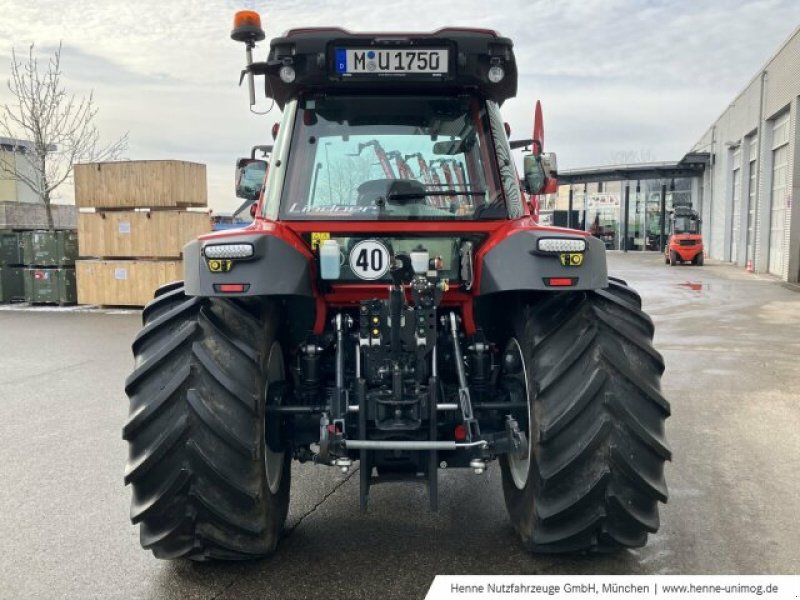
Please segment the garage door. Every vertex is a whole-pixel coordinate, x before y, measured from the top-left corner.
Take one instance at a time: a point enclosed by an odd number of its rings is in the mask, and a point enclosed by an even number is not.
[[[768,270],[771,274],[782,276],[784,265],[784,242],[786,223],[786,204],[788,191],[789,112],[786,115],[775,121],[773,132],[773,163],[770,220],[769,257]]]
[[[755,232],[754,232],[756,213],[757,183],[757,146],[752,139],[749,145],[750,153],[748,200],[747,240],[746,265],[753,265],[754,255]]]
[[[732,194],[732,216],[731,239],[731,245],[730,250],[731,262],[736,263],[738,258],[738,250],[740,234],[740,225],[742,198],[741,195],[741,161],[742,157],[741,146],[735,150],[733,157]]]

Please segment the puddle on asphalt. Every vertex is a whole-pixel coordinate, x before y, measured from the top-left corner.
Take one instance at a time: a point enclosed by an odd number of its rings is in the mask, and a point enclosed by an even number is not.
[[[697,292],[705,290],[710,290],[712,285],[699,282],[693,282],[687,281],[685,282],[676,284],[677,286],[686,288]]]

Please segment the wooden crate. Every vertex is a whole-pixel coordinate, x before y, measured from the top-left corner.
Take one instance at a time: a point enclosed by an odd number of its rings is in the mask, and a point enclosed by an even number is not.
[[[198,207],[207,205],[206,165],[202,164],[171,160],[151,160],[77,164],[74,168],[75,202],[79,208],[91,207],[112,209],[131,208],[180,208],[192,206]]]
[[[127,257],[180,258],[185,244],[203,234],[211,231],[210,216],[206,213],[189,211],[170,211],[115,211],[88,213],[82,212],[78,215],[79,237],[79,256],[84,257],[97,257],[110,258]]]
[[[154,291],[161,285],[183,278],[183,270],[182,261],[114,260],[92,260],[76,260],[76,268],[78,299],[78,304],[89,304],[123,306],[143,306],[153,298]]]

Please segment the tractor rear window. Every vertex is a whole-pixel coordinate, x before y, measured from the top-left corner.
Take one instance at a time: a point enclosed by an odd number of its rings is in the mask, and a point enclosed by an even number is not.
[[[281,203],[281,218],[289,220],[343,219],[348,220],[444,220],[505,218],[507,213],[492,154],[491,134],[485,105],[474,99],[455,97],[326,96],[302,99],[298,107]]]

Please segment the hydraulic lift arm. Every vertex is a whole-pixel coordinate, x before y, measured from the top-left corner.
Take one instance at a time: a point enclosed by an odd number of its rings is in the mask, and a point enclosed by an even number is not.
[[[371,141],[358,145],[358,154],[360,155],[363,150],[368,147],[373,147],[373,148],[381,166],[387,178],[392,179],[397,179],[391,164],[389,157],[381,145],[377,140],[371,140]]]
[[[387,153],[386,154],[386,158],[395,160],[395,162],[399,177],[405,179],[415,179],[412,170],[399,151],[392,151]]]

